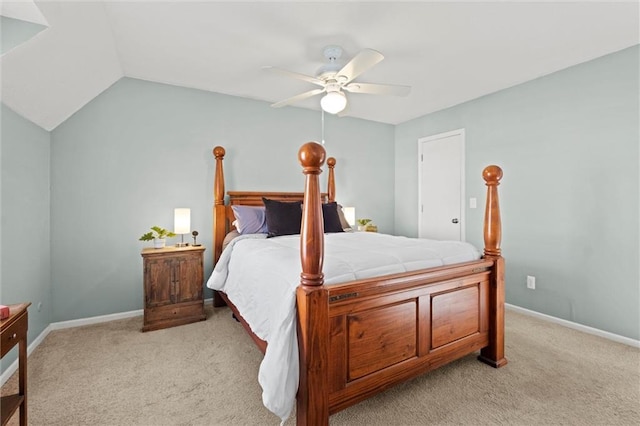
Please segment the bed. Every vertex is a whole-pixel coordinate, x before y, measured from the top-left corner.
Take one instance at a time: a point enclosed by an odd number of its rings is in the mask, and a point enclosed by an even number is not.
[[[297,423],[301,425],[327,425],[330,415],[372,396],[396,384],[478,351],[480,361],[497,368],[507,363],[504,353],[504,262],[500,251],[501,227],[497,188],[503,172],[496,166],[488,166],[483,172],[487,193],[484,227],[484,253],[477,259],[329,284],[325,282],[323,267],[325,262],[325,242],[338,238],[324,235],[323,203],[335,203],[335,158],[326,159],[329,171],[327,193],[320,192],[319,175],[325,162],[326,152],[320,143],[308,142],[300,148],[298,155],[305,179],[304,192],[261,192],[229,191],[226,204],[223,165],[225,149],[217,146],[213,151],[215,162],[213,217],[214,262],[222,264],[223,242],[234,226],[233,206],[262,206],[264,198],[280,201],[302,201],[301,235],[287,238],[279,237],[289,251],[294,237],[299,260],[299,284],[291,289],[293,315],[289,315],[296,338],[294,355],[275,348],[277,340],[261,339],[245,318],[248,313],[239,310],[225,291],[214,291],[214,307],[227,305],[265,355],[265,363],[270,350],[282,357],[292,357],[297,370],[293,391],[297,388],[296,405]],[[278,413],[284,419],[289,414]],[[286,385],[291,392],[292,383]]]

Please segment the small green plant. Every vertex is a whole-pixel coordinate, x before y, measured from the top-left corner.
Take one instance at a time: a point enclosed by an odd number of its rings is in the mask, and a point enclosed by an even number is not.
[[[365,226],[373,220],[369,219],[363,218],[365,219],[357,219],[357,223],[361,226]]]
[[[139,239],[141,241],[150,241],[156,239],[163,239],[169,237],[173,237],[177,235],[172,232],[158,226],[154,226],[149,229],[153,230],[142,235]]]

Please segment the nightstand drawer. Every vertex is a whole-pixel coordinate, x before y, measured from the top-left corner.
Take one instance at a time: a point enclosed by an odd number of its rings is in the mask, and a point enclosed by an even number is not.
[[[204,316],[204,308],[203,303],[201,300],[200,302],[177,305],[170,305],[146,309],[145,308],[144,315],[145,324],[163,321],[171,321],[179,319],[201,316]]]
[[[28,322],[26,315],[23,315],[19,318],[12,324],[9,327],[2,331],[0,343],[2,357],[18,343],[22,339],[26,339]]]

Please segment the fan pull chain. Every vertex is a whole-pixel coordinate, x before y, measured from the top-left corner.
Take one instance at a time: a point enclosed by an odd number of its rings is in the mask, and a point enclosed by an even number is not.
[[[324,111],[321,107],[321,141],[322,145],[325,145],[324,130]]]

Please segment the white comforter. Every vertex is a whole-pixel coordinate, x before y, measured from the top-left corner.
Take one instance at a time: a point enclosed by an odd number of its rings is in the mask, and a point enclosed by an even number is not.
[[[294,406],[299,374],[296,323],[296,289],[300,281],[300,235],[286,236],[267,239],[264,234],[241,235],[232,241],[224,251],[207,283],[208,288],[223,291],[237,307],[256,335],[268,343],[267,350],[259,370],[259,382],[263,389],[263,404],[284,421],[290,414]],[[325,234],[325,251],[324,264],[325,284],[335,284],[360,279],[480,259],[480,252],[469,243],[407,238],[367,232]]]

